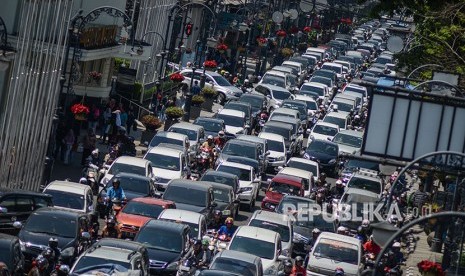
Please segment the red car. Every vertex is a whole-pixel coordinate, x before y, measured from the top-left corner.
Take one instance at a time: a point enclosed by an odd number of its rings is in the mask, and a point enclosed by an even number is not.
[[[144,197],[136,198],[129,201],[121,210],[116,217],[116,221],[117,221],[122,233],[122,238],[127,238],[131,239],[135,237],[139,230],[148,220],[153,219],[157,219],[160,213],[165,209],[175,209],[176,207],[175,203],[171,201],[156,198]]]
[[[271,180],[267,189],[263,200],[261,206],[262,210],[275,211],[275,209],[278,205],[282,198],[284,194],[289,195],[300,196],[304,196],[304,187],[303,179],[298,177],[287,175],[282,175],[278,174]]]

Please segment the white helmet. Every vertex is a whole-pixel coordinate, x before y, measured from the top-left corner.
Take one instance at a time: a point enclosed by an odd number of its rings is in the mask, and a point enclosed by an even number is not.
[[[79,183],[82,184],[87,184],[87,179],[85,177],[81,177],[83,178],[80,178]]]
[[[335,184],[337,185],[341,185],[344,183],[339,179],[338,179]]]
[[[401,246],[402,245],[398,242],[395,242],[392,247],[395,248],[400,248]]]
[[[213,137],[212,135],[208,135],[207,139],[209,140],[214,138]]]

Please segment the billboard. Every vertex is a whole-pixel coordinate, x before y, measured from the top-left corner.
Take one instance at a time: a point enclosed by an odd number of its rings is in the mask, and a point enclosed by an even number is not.
[[[364,142],[361,149],[363,154],[406,161],[410,161],[429,153],[439,151],[452,151],[465,153],[465,98],[454,98],[417,92],[403,92],[398,89],[396,91],[384,90],[383,92],[373,91],[369,109],[369,116],[364,135]]]

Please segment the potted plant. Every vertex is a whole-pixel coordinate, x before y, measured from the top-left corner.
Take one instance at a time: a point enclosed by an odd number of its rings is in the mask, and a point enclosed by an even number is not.
[[[278,30],[276,33],[277,37],[279,37],[281,39],[285,38],[287,35],[286,31],[285,31],[281,29],[282,30]]]
[[[267,43],[267,39],[263,37],[258,37],[257,40],[258,45],[261,47],[265,46]]]
[[[215,91],[214,88],[206,86],[202,89],[201,93],[205,100],[204,104],[203,102],[202,108],[207,111],[211,112],[212,110],[214,100],[217,95],[216,89]]]
[[[308,33],[310,33],[312,30],[310,26],[307,26],[303,28],[303,32]]]
[[[160,127],[161,127],[162,123],[156,116],[152,115],[146,115],[141,118],[141,122],[145,127],[147,131],[149,131],[153,132]]]
[[[417,266],[421,275],[426,276],[444,276],[445,274],[443,270],[442,269],[441,264],[428,260],[423,260],[417,264]]]
[[[226,44],[222,43],[217,46],[217,50],[221,53],[224,53],[228,48],[228,46]]]
[[[176,83],[180,83],[181,82],[185,79],[183,75],[179,73],[175,73],[170,76],[170,80]]]
[[[89,72],[88,74],[90,78],[91,79],[97,82],[99,82],[100,81],[102,77],[102,73],[100,73],[96,71],[91,71],[93,72]]]
[[[218,66],[216,61],[214,60],[208,60],[204,62],[204,67],[207,69],[212,70],[213,68],[213,70],[217,68]]]
[[[172,125],[178,122],[179,118],[181,118],[184,114],[184,112],[182,108],[174,106],[173,106],[166,108],[165,113],[167,119],[165,122],[164,130],[167,131],[171,126]]]
[[[286,58],[287,58],[291,57],[294,53],[294,51],[292,49],[288,48],[284,48],[281,50],[281,54]]]
[[[76,103],[78,104],[74,104],[71,108],[71,111],[74,115],[76,120],[81,121],[85,121],[87,116],[90,112],[89,108],[81,103]]]
[[[190,119],[195,119],[199,117],[200,116],[201,108],[202,104],[205,102],[205,98],[201,95],[194,95],[192,98],[191,102]]]

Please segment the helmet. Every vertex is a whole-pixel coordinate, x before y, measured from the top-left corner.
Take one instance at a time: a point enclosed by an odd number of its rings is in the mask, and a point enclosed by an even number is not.
[[[202,245],[207,246],[211,243],[210,242],[208,239],[203,239],[202,241]]]
[[[295,262],[303,262],[304,260],[301,256],[297,256],[295,259]]]
[[[80,178],[79,183],[82,184],[87,184],[87,179],[85,177],[81,177],[83,178]]]
[[[321,232],[318,228],[314,228],[312,231],[313,234],[320,234]]]
[[[344,183],[342,181],[338,179],[335,184],[337,185],[341,185]]]
[[[396,242],[391,246],[394,248],[400,248],[401,246],[402,245],[398,242]]]
[[[210,140],[214,139],[213,138],[213,136],[212,135],[208,135],[207,139]]]
[[[225,133],[225,132],[221,130],[221,131],[218,132],[219,137],[224,137]]]
[[[94,156],[99,154],[99,150],[98,149],[94,149],[92,152],[92,156],[93,154]]]
[[[292,270],[293,265],[290,261],[286,261],[284,264],[284,268],[291,268]]]
[[[343,226],[339,226],[337,229],[338,234],[340,232],[345,233],[347,230],[347,228]]]
[[[367,219],[364,219],[362,222],[362,227],[369,227],[370,223],[371,222]]]
[[[43,257],[47,259],[48,260],[50,260],[54,258],[54,251],[50,248],[45,249],[42,253]]]
[[[61,275],[68,275],[70,273],[70,269],[68,265],[60,265],[57,270],[58,274]]]
[[[37,268],[38,266],[39,270],[43,270],[47,268],[49,264],[48,265],[48,260],[44,257],[41,255],[40,255],[36,258],[35,262],[36,260]]]
[[[222,216],[222,211],[219,210],[215,210],[214,215],[217,216]]]
[[[107,225],[111,226],[115,226],[116,225],[116,221],[111,217],[109,218],[108,218],[106,222],[107,224]]]
[[[54,237],[51,237],[48,242],[49,247],[54,249],[58,247],[58,239]]]
[[[112,185],[118,184],[119,186],[120,182],[120,179],[118,178],[114,178],[112,182]]]
[[[193,243],[194,247],[196,245],[202,245],[202,240],[196,239],[194,239]]]
[[[225,224],[233,224],[234,223],[234,219],[232,217],[228,217],[227,219],[226,217]]]
[[[320,177],[326,177],[326,172],[325,174],[324,172],[320,174]]]

